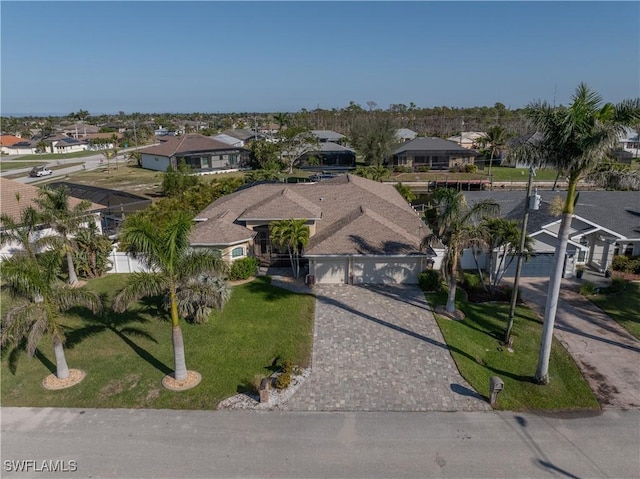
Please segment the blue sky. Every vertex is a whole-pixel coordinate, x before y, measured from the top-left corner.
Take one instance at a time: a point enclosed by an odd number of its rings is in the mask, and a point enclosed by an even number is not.
[[[82,108],[93,114],[125,112],[265,112],[344,107],[352,100],[364,106],[368,100],[385,109],[392,103],[414,103],[420,107],[447,106],[453,107],[490,106],[498,102],[515,109],[537,99],[566,104],[579,82],[585,81],[610,102],[640,95],[640,2],[8,2],[1,3],[1,89],[0,110],[2,114],[65,114]]]

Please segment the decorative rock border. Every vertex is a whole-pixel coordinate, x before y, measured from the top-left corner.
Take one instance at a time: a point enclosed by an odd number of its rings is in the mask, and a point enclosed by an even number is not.
[[[162,384],[164,388],[173,391],[184,391],[195,387],[201,382],[202,378],[201,374],[195,371],[187,370],[187,378],[183,380],[176,380],[172,374],[164,376],[162,380]]]
[[[77,369],[70,369],[68,378],[62,379],[58,379],[55,374],[51,374],[43,379],[42,385],[45,389],[52,390],[59,390],[69,388],[81,382],[85,378],[86,374],[84,371]]]

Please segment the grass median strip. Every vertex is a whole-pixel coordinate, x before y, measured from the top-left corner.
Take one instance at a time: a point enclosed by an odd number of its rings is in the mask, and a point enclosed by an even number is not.
[[[496,375],[504,381],[504,389],[498,396],[498,408],[508,410],[535,410],[598,409],[599,405],[570,355],[559,343],[554,340],[550,362],[550,384],[538,385],[533,380],[537,362],[542,326],[541,322],[529,308],[517,306],[513,331],[514,353],[509,352],[500,342],[508,315],[509,305],[500,303],[470,303],[458,300],[457,307],[465,313],[466,317],[463,321],[454,321],[436,315],[436,319],[458,368],[463,377],[483,396],[489,397],[489,377]],[[446,294],[430,294],[426,297],[433,306],[446,303]]]
[[[12,356],[11,351],[3,351],[2,362],[1,396],[3,406],[130,408],[213,409],[220,400],[244,389],[257,375],[270,375],[269,367],[274,358],[291,359],[296,365],[307,366],[310,359],[314,298],[308,295],[300,295],[272,286],[267,278],[258,278],[253,281],[234,287],[232,297],[222,312],[213,314],[208,324],[199,325],[182,322],[188,368],[202,373],[202,382],[196,388],[178,393],[165,390],[161,385],[162,377],[173,370],[173,356],[171,342],[171,328],[164,311],[158,308],[159,302],[141,303],[137,309],[121,314],[107,312],[103,318],[92,318],[87,311],[77,310],[65,323],[67,330],[66,350],[69,367],[83,370],[88,374],[83,382],[69,389],[54,391],[45,390],[40,383],[54,368],[51,341],[43,340],[35,357],[29,360],[23,352]],[[126,280],[125,275],[113,274],[89,282],[88,287],[106,297],[107,305]]]

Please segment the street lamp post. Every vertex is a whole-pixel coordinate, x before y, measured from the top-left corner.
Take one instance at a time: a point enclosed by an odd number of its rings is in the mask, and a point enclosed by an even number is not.
[[[521,276],[522,263],[526,241],[527,227],[528,219],[530,210],[539,210],[539,196],[536,189],[535,197],[532,197],[532,182],[535,175],[535,169],[530,166],[527,188],[527,193],[525,205],[525,209],[522,227],[516,267],[514,282],[510,305],[507,328],[505,329],[504,342],[510,348],[512,344],[511,332],[512,330],[518,293],[520,274]]]

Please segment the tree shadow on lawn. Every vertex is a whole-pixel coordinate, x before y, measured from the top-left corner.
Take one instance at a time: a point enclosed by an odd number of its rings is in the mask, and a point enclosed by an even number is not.
[[[6,349],[2,350],[2,357],[8,356],[7,361],[9,370],[12,375],[15,375],[17,371],[18,361],[20,357],[24,354],[26,355],[26,339],[23,339],[12,348],[8,350]],[[39,349],[35,349],[34,355],[53,375],[57,372],[55,364],[51,361]]]
[[[243,285],[250,293],[257,295],[262,299],[270,302],[285,299],[294,295],[300,295],[300,293],[296,293],[283,288],[280,288],[271,284],[269,280],[258,278],[257,279]]]
[[[123,313],[117,313],[110,311],[105,315],[101,317],[91,316],[86,309],[82,318],[91,324],[71,330],[66,336],[65,348],[72,349],[86,339],[106,331],[112,332],[133,350],[139,357],[164,374],[169,374],[174,371],[158,359],[130,338],[135,337],[150,341],[157,344],[157,340],[150,334],[139,326],[147,324],[151,321],[142,315],[142,311],[127,311]]]

